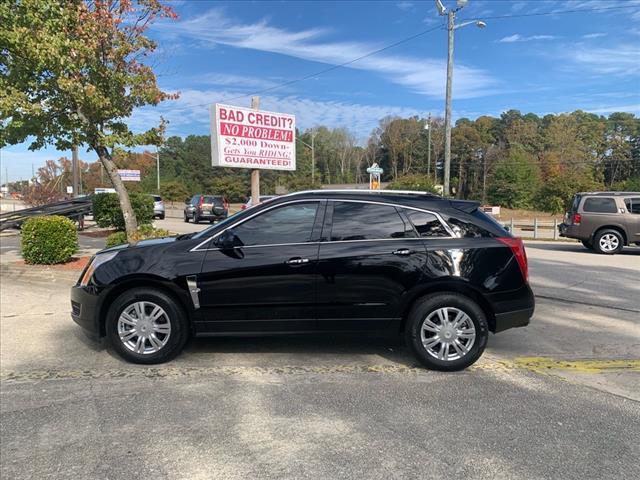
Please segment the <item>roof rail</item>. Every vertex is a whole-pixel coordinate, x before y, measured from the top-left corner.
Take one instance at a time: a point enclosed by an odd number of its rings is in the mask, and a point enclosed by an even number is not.
[[[286,195],[295,195],[313,193],[340,193],[367,194],[371,193],[380,194],[393,194],[416,195],[425,195],[440,198],[440,196],[431,192],[423,191],[401,190],[383,190],[361,189],[318,189],[314,190],[308,190],[290,193]]]

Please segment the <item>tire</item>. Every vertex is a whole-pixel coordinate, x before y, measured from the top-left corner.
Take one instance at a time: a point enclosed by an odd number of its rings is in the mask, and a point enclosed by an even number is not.
[[[594,249],[597,253],[611,255],[621,252],[624,246],[624,240],[621,234],[617,230],[609,229],[598,231],[594,239]]]
[[[593,245],[590,241],[586,240],[581,240],[581,242],[585,248],[590,249],[588,250],[592,250],[594,249]]]
[[[186,211],[184,214],[184,221],[185,223],[189,223],[189,216],[188,218]]]
[[[422,365],[431,370],[448,371],[456,371],[465,369],[477,361],[484,351],[488,338],[488,325],[486,317],[479,305],[466,296],[456,293],[435,293],[424,297],[418,300],[409,313],[405,327],[405,339],[408,345]],[[447,307],[447,317],[450,323],[460,318],[462,329],[453,330],[450,326],[443,333],[440,313]],[[448,352],[447,358],[437,358],[444,353],[445,348]],[[460,312],[467,317],[458,317]],[[443,341],[439,341],[441,333]]]
[[[194,224],[198,224],[200,223],[200,219],[198,215],[195,213],[194,212],[193,220]]]
[[[160,216],[159,214],[159,219],[162,220],[166,219],[165,218],[165,214],[161,214]]]
[[[152,288],[135,288],[121,294],[111,305],[108,311],[106,319],[106,332],[108,341],[112,348],[123,358],[129,362],[143,364],[155,364],[165,362],[175,357],[183,348],[189,336],[189,328],[187,318],[183,309],[173,298],[162,291]],[[163,311],[156,322],[148,320],[142,323],[137,312],[142,310],[135,307],[144,304],[144,311],[148,317],[157,311],[155,307],[159,307]],[[150,334],[146,337],[142,329]],[[136,351],[144,348],[144,352]],[[124,318],[123,313],[129,315]],[[153,344],[151,336],[155,338]],[[130,322],[135,321],[135,326]],[[125,335],[123,340],[120,335]],[[138,331],[143,335],[137,335]]]

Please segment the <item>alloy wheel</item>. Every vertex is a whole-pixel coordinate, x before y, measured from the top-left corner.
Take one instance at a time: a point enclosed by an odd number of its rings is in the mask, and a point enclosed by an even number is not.
[[[155,303],[148,301],[138,301],[127,306],[122,312],[117,323],[117,329],[120,340],[127,349],[135,353],[142,355],[147,355],[156,353],[162,349],[167,343],[171,334],[171,323],[169,318],[164,309]]]
[[[616,250],[619,246],[619,238],[615,234],[611,233],[605,233],[599,240],[599,245],[602,251],[607,252],[612,252]]]
[[[472,348],[476,340],[476,332],[475,325],[467,313],[455,307],[442,307],[430,313],[423,321],[420,330],[422,345],[430,356],[442,361],[453,361],[464,357]]]

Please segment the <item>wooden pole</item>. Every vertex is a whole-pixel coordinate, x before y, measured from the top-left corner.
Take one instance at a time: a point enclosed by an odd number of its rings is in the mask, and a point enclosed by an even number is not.
[[[260,202],[259,200],[260,196],[260,172],[257,168],[251,171],[251,199],[252,205],[257,206]],[[253,96],[251,102],[251,108],[259,111],[260,102],[260,98],[257,96]]]

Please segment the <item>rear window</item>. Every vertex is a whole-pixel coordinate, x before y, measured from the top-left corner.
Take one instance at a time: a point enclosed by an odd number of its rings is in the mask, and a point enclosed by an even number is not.
[[[626,198],[625,201],[625,205],[628,211],[633,214],[640,214],[640,197],[636,197],[632,198]]]
[[[600,197],[592,197],[586,199],[583,205],[583,212],[602,213],[617,213],[617,208],[616,203],[614,198]]]
[[[441,237],[449,237],[450,235],[435,215],[429,213],[413,210],[404,209],[404,212],[411,222],[420,236],[424,238]]]
[[[222,205],[223,201],[222,197],[214,196],[205,196],[204,199],[203,203],[207,204]]]
[[[571,205],[571,210],[572,212],[576,212],[578,209],[579,204],[582,197],[580,196],[582,195],[575,195]]]
[[[160,196],[154,195],[153,194],[153,198],[155,202],[163,201],[162,200],[162,198]]]

